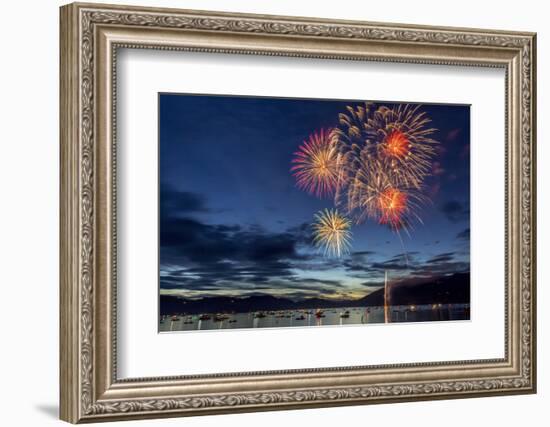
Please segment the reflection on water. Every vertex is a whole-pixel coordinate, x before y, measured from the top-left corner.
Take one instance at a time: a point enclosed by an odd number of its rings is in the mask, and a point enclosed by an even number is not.
[[[245,313],[187,315],[163,316],[160,320],[160,332],[226,329],[265,328],[346,325],[377,323],[384,323],[384,307],[351,307],[343,308],[312,310],[289,310]],[[405,306],[390,306],[390,312],[391,322],[418,322],[456,320],[470,320],[470,304],[429,304],[431,305]]]

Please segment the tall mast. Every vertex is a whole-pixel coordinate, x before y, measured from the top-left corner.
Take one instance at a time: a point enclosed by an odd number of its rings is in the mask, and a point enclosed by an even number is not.
[[[384,294],[384,319],[385,323],[389,323],[391,320],[390,316],[389,295],[388,277],[387,270],[385,270]]]

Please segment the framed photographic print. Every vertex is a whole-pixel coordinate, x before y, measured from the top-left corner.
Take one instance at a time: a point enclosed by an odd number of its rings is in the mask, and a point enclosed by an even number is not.
[[[160,316],[158,325],[161,332],[278,327],[297,327],[426,321],[469,320],[470,304],[470,166],[470,107],[465,105],[423,105],[342,100],[195,95],[161,93],[159,97]]]
[[[99,421],[527,393],[536,392],[535,251],[535,34],[527,33],[85,4],[70,4],[61,9],[61,418],[72,423]]]

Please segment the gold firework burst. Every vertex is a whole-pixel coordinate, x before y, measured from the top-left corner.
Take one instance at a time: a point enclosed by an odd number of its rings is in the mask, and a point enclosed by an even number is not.
[[[339,257],[348,252],[351,244],[351,221],[339,214],[337,210],[324,209],[315,215],[316,220],[313,225],[314,235],[314,244],[320,249],[322,249],[325,255],[330,255]]]
[[[336,145],[336,138],[332,129],[326,130],[322,129],[321,131],[313,133],[299,148],[291,162],[295,164],[290,168],[296,179],[298,187],[320,198],[332,196],[334,193],[338,183],[338,153]]]

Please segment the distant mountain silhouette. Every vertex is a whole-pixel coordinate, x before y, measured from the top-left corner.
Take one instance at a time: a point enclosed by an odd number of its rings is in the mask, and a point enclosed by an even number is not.
[[[269,311],[301,309],[378,306],[383,305],[383,289],[379,289],[360,299],[331,300],[319,298],[309,298],[298,301],[294,301],[287,298],[277,297],[265,294],[243,297],[230,297],[220,296],[191,299],[176,296],[160,295],[160,315],[170,315],[176,313],[184,313],[189,314],[233,312],[238,313],[244,313],[258,311]],[[432,304],[436,303],[447,304],[470,303],[470,273],[457,273],[453,275],[437,278],[432,281],[415,284],[395,284],[391,286],[391,305],[409,305]]]

